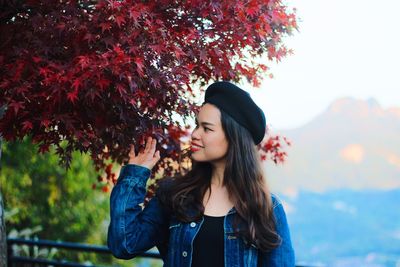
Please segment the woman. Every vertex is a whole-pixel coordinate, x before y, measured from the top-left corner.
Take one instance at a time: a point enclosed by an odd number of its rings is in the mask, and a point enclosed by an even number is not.
[[[161,157],[156,147],[156,140],[148,138],[144,151],[136,155],[132,146],[128,165],[123,167],[118,181],[111,194],[111,221],[108,234],[108,247],[117,258],[129,259],[157,245],[165,266],[172,267],[255,266],[294,266],[294,253],[284,209],[279,199],[268,191],[256,146],[264,137],[266,124],[263,112],[254,102],[247,92],[228,82],[216,82],[207,88],[204,102],[197,115],[195,128],[192,134],[192,168],[188,173],[179,177],[163,179],[155,195],[143,210],[139,204],[143,202],[146,191],[145,187],[152,168]]]

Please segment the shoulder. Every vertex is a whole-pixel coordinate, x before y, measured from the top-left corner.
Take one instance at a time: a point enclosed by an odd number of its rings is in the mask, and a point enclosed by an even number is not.
[[[171,197],[174,195],[174,186],[176,183],[175,178],[171,177],[165,177],[163,178],[158,180],[155,192],[155,196],[161,203],[165,208],[169,209],[172,203]]]
[[[286,214],[283,202],[276,194],[271,193],[272,203],[272,207],[273,213],[275,218],[279,224],[286,224]]]
[[[276,194],[272,193],[270,193],[272,201],[272,208],[275,209],[277,207],[282,205],[282,201],[281,200]]]
[[[171,177],[165,177],[163,178],[158,180],[157,183],[157,188],[156,193],[159,194],[163,194],[171,190],[173,186],[175,183],[175,178]]]

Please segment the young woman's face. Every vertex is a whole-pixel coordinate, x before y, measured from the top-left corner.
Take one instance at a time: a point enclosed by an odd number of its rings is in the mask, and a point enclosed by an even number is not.
[[[218,108],[211,104],[207,103],[201,107],[196,119],[196,127],[192,133],[192,142],[191,146],[192,154],[192,159],[201,162],[207,161],[212,162],[218,161],[224,158],[228,150],[228,141],[223,130],[221,122],[221,114]]]

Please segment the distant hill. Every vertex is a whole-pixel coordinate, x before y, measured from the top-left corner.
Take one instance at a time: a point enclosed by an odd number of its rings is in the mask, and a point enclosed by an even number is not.
[[[391,189],[400,187],[400,106],[384,110],[375,99],[362,100],[346,97],[335,101],[321,114],[303,126],[295,129],[282,131],[272,129],[273,133],[288,137],[292,142],[292,146],[286,148],[289,155],[287,161],[282,165],[277,166],[270,162],[265,164],[269,182],[273,190],[294,194],[300,189],[316,191],[322,191],[339,188],[364,189]]]
[[[293,243],[296,254],[297,263],[307,266],[348,267],[391,267],[400,266],[400,212],[398,205],[400,198],[400,189],[384,191],[380,190],[371,190],[355,191],[347,189],[333,190],[323,194],[301,191],[295,198],[281,197],[286,209]]]

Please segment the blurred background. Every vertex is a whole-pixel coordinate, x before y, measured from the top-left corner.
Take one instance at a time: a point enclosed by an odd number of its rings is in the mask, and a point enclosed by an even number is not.
[[[399,74],[400,50],[399,22],[397,12],[400,8],[400,2],[392,0],[374,1],[351,0],[320,1],[302,0],[291,4],[296,6],[299,18],[299,32],[286,40],[288,47],[294,49],[294,53],[272,68],[274,78],[265,80],[260,89],[249,90],[251,94],[267,115],[267,120],[273,134],[285,136],[293,143],[287,148],[288,158],[282,166],[267,162],[265,166],[271,189],[284,200],[298,262],[324,266],[400,266],[400,78]]]
[[[352,0],[318,1],[304,0],[287,4],[296,6],[299,20],[299,32],[285,41],[288,47],[294,49],[294,54],[271,66],[272,78],[266,78],[260,88],[252,88],[247,83],[243,85],[265,112],[272,135],[286,136],[292,144],[284,149],[289,154],[286,161],[282,166],[266,161],[265,168],[271,189],[282,199],[287,214],[298,263],[316,266],[371,266],[400,267],[400,84],[399,80],[400,44],[398,13],[400,2],[395,0]],[[108,210],[109,188],[101,186],[103,177],[98,177],[88,156],[75,153],[71,168],[68,172],[58,165],[58,160],[54,153],[39,156],[28,138],[23,143],[3,144],[2,171],[0,176],[1,188],[6,205],[6,223],[9,237],[38,237],[47,239],[96,244],[105,244],[109,219]],[[138,259],[131,261],[117,261],[111,257],[76,253],[68,256],[80,261],[110,263],[128,266],[161,266],[159,261]],[[64,258],[63,251],[40,249],[33,253],[51,258]],[[19,252],[22,256],[30,252],[22,247]]]

